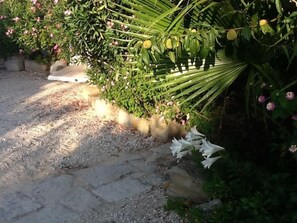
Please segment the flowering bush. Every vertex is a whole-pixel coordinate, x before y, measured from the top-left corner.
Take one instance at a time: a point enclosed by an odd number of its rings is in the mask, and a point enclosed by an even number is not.
[[[5,18],[9,23],[11,25],[6,28],[5,35],[18,44],[21,49],[21,53],[28,55],[33,59],[39,60],[46,63],[54,59],[62,57],[67,58],[69,57],[69,44],[68,44],[66,31],[63,24],[64,19],[72,13],[66,10],[66,1],[62,0],[61,1],[55,0],[28,0],[24,1],[12,0],[4,0],[2,6],[5,11]]]
[[[7,57],[15,54],[18,53],[18,47],[16,43],[11,39],[9,37],[10,34],[13,33],[13,29],[9,27],[11,27],[12,21],[6,16],[7,14],[7,9],[3,6],[3,2],[0,2],[0,50],[0,58],[5,58]]]

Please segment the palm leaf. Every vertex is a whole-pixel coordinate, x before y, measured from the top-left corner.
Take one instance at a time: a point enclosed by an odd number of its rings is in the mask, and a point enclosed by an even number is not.
[[[163,94],[170,94],[175,93],[175,98],[182,98],[181,103],[182,104],[195,99],[194,106],[197,106],[204,102],[205,102],[203,109],[211,103],[227,89],[234,82],[247,66],[245,62],[235,61],[226,57],[223,52],[219,52],[215,61],[215,65],[207,70],[204,70],[203,67],[197,69],[194,65],[190,65],[188,70],[185,70],[181,72],[173,71],[167,77],[167,83],[159,85],[160,88],[166,88],[171,87]]]

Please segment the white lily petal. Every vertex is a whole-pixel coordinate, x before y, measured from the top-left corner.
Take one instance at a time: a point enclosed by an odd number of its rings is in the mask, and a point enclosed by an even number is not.
[[[202,140],[203,144],[201,148],[199,150],[202,154],[202,156],[204,156],[208,158],[213,154],[221,150],[224,150],[224,148],[222,147],[211,143],[207,140],[204,139]]]
[[[186,146],[192,146],[192,143],[182,138],[182,139],[179,140],[179,142]]]
[[[201,136],[199,137],[203,138],[206,136],[201,133],[197,131],[196,126],[192,127],[194,128],[191,128],[190,132],[194,135],[197,136]]]
[[[202,139],[198,140],[196,140],[191,142],[194,147],[195,147],[195,150],[200,150],[203,144],[202,141]]]
[[[220,158],[221,158],[221,156],[217,156],[219,157],[208,158],[201,162],[201,163],[204,167],[205,169],[208,168],[209,169],[212,164],[217,160]]]
[[[191,132],[189,132],[185,135],[187,136],[185,137],[187,141],[192,141],[192,136]]]
[[[177,154],[177,158],[179,159],[188,154],[189,152],[190,154],[190,150],[185,150],[183,151],[182,151]]]
[[[171,144],[170,148],[172,152],[173,156],[178,153],[178,152],[182,150],[183,146],[178,140],[174,139],[172,141],[172,146]]]
[[[199,147],[199,152],[203,153],[204,151],[205,149],[206,151],[207,147],[205,147],[206,141],[206,139],[202,139],[201,142],[202,144],[200,148]]]

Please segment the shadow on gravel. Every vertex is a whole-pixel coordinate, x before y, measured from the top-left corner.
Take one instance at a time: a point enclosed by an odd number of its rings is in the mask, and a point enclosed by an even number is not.
[[[151,137],[147,137],[135,131],[110,121],[101,120],[82,98],[79,92],[80,85],[71,83],[50,82],[34,75],[23,72],[7,73],[0,69],[0,188],[7,188],[17,183],[39,179],[42,179],[52,174],[59,174],[70,169],[85,168],[105,161],[120,152],[125,152],[129,153],[151,148],[162,144],[156,141]]]

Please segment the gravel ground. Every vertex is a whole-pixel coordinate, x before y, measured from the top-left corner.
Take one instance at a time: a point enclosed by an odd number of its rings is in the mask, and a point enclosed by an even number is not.
[[[135,152],[149,149],[162,144],[151,137],[148,137],[111,121],[99,119],[93,110],[81,96],[83,85],[74,83],[48,82],[45,77],[25,72],[9,72],[0,69],[0,190],[25,182],[31,182],[43,178],[48,175],[57,174],[65,168],[83,168],[92,166],[104,161],[120,152]],[[140,195],[131,201],[128,206],[122,207],[120,203],[115,207],[108,207],[103,213],[111,216],[117,214],[122,221],[118,222],[180,222],[174,214],[169,214],[163,211],[160,204],[164,204],[163,191],[157,188],[149,194]],[[92,222],[92,216],[96,216],[96,211],[92,214],[88,213],[80,219],[84,222]],[[135,206],[141,207],[143,211],[135,212]]]

